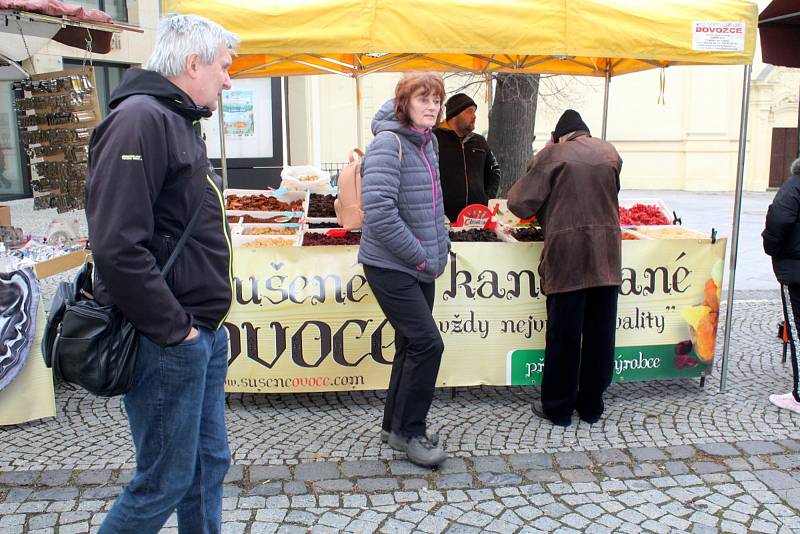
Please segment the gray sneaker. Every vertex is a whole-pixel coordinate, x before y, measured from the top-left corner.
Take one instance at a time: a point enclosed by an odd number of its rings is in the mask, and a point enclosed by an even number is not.
[[[431,442],[427,436],[415,436],[410,438],[406,438],[392,432],[389,436],[388,443],[395,450],[406,453],[410,461],[418,465],[426,467],[433,467],[437,466],[446,460],[447,456],[445,452],[439,447]]]
[[[427,434],[428,439],[433,445],[438,445],[439,441],[439,437],[438,433]],[[390,434],[390,432],[385,430],[381,430],[380,436],[383,443],[388,443]]]
[[[408,440],[406,451],[408,458],[412,463],[425,467],[435,467],[441,464],[447,459],[447,455],[441,448],[434,444],[425,436],[414,436]]]

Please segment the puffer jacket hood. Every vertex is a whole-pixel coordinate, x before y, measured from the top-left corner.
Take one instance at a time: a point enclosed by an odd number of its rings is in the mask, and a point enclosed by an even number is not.
[[[109,106],[113,110],[127,98],[134,95],[146,95],[156,97],[165,105],[193,121],[203,118],[211,117],[212,113],[208,107],[195,105],[191,98],[182,90],[159,73],[139,68],[131,68],[126,71],[120,84],[111,95]]]
[[[399,135],[403,135],[417,145],[421,146],[430,140],[430,130],[424,132],[412,128],[402,124],[395,114],[394,107],[394,99],[391,99],[382,105],[374,117],[371,124],[371,129],[374,136],[382,132],[391,132]]]

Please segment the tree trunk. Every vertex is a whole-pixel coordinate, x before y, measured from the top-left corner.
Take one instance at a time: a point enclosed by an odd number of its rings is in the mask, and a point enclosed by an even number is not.
[[[504,198],[512,185],[526,173],[527,165],[533,154],[532,145],[534,138],[534,131],[540,79],[539,74],[498,74],[496,80],[496,88],[489,120],[488,142],[501,167],[502,178],[497,198]]]

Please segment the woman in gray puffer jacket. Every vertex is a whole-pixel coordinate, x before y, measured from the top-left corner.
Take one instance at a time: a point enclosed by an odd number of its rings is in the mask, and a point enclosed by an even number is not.
[[[426,419],[431,403],[444,346],[438,327],[432,316],[436,278],[444,272],[450,246],[446,227],[438,169],[438,143],[430,128],[439,123],[445,87],[440,76],[426,73],[414,73],[404,76],[397,86],[395,99],[385,102],[372,121],[374,139],[368,148],[362,166],[362,206],[365,214],[359,253],[367,281],[382,310],[395,330],[395,352],[382,426],[382,439],[395,449],[406,452],[412,462],[425,466],[440,465],[447,457],[438,444],[438,437],[426,435]]]

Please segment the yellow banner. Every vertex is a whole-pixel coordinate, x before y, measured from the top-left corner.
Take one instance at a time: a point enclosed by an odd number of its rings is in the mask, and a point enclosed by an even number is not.
[[[225,325],[230,333],[231,349],[226,392],[299,392],[386,389],[394,350],[394,332],[382,314],[357,261],[357,246],[326,247],[238,248],[234,251],[235,301]],[[454,243],[447,270],[437,281],[434,314],[446,345],[437,385],[441,386],[533,384],[540,382],[545,338],[546,310],[537,269],[542,243],[458,243]],[[614,380],[638,380],[698,376],[711,371],[717,323],[725,239],[623,241],[623,274],[618,313]]]

